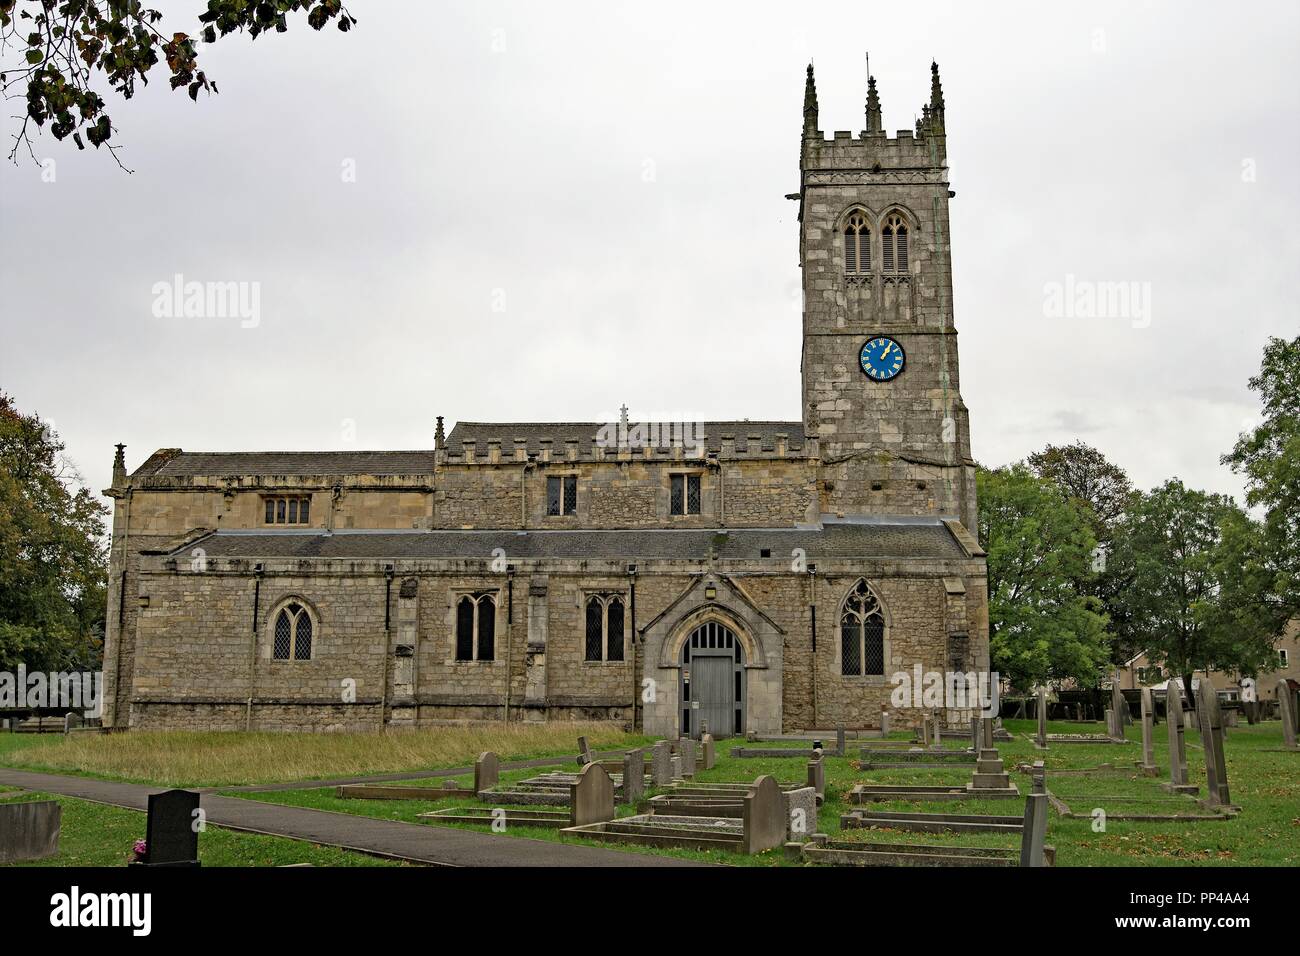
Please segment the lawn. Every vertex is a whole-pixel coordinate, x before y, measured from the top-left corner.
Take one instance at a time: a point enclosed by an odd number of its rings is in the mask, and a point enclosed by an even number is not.
[[[35,793],[5,802],[54,799],[62,806],[59,853],[52,857],[13,865],[22,867],[123,866],[129,861],[135,840],[145,838],[147,816],[139,812],[66,797]],[[245,833],[209,826],[199,837],[200,862],[207,867],[264,867],[306,864],[322,867],[377,866],[407,865],[390,860],[289,839]]]
[[[1041,758],[1048,770],[1048,787],[1085,820],[1049,816],[1048,842],[1056,847],[1058,866],[1300,865],[1300,754],[1267,752],[1282,742],[1279,722],[1232,729],[1225,749],[1233,798],[1243,809],[1235,819],[1194,822],[1132,822],[1108,820],[1104,831],[1095,831],[1091,813],[1097,807],[1109,813],[1198,813],[1195,799],[1167,795],[1159,786],[1167,779],[1166,726],[1157,725],[1154,740],[1160,777],[1144,777],[1133,765],[1141,759],[1140,730],[1131,726],[1129,744],[1057,744],[1045,753],[1034,751],[1030,738],[1035,722],[1007,720],[1006,727],[1016,738],[997,747],[1022,794],[1029,792],[1030,778],[1014,768]],[[819,810],[818,828],[835,839],[1005,847],[1018,846],[1018,839],[1000,834],[922,834],[899,831],[840,830],[840,816],[857,806],[847,803],[846,794],[856,782],[938,784],[966,782],[973,768],[856,770],[852,764],[858,748],[871,742],[850,740],[847,758],[826,757],[827,801]],[[339,800],[332,789],[305,788],[280,792],[231,794],[246,798],[431,825],[417,814],[446,807],[481,805],[470,799],[383,801]],[[797,758],[731,758],[728,749],[741,741],[721,741],[716,769],[697,773],[697,782],[742,782],[768,772],[784,783],[802,781],[805,762]],[[873,809],[1022,815],[1025,802],[1021,799],[921,803],[889,802],[869,805]],[[746,865],[785,864],[780,850],[749,858],[713,853],[629,847],[633,851]],[[1197,732],[1187,733],[1189,774],[1204,789],[1204,762]],[[567,842],[588,842],[541,828],[516,828],[499,835],[503,840],[518,836]],[[1052,722],[1050,733],[1099,732],[1101,727]],[[1110,762],[1114,769],[1086,775],[1052,775],[1053,770],[1092,768]],[[521,779],[537,771],[503,772],[502,782]],[[635,812],[631,807],[619,807],[620,817]],[[488,826],[457,824],[488,832]]]
[[[0,767],[85,775],[129,782],[193,788],[301,781],[439,769],[470,764],[481,751],[492,750],[506,760],[576,753],[578,735],[587,735],[592,748],[611,749],[642,745],[648,738],[627,734],[615,723],[550,722],[543,724],[482,725],[384,733],[322,734],[216,732],[146,732],[58,735],[0,734]]]

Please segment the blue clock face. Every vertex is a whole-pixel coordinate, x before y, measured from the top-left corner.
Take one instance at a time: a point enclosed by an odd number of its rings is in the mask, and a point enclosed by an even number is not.
[[[881,336],[872,339],[865,343],[860,352],[860,366],[869,379],[882,382],[891,380],[902,372],[905,364],[905,354],[901,346],[891,338]]]

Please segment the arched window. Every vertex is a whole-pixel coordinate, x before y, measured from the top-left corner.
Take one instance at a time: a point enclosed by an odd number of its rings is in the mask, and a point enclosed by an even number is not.
[[[456,661],[494,661],[496,608],[495,598],[490,592],[476,595],[463,595],[457,603],[455,657]]]
[[[860,212],[855,212],[849,216],[844,231],[845,268],[846,275],[857,276],[871,274],[871,232],[865,216]]]
[[[315,626],[311,615],[305,605],[295,600],[290,600],[277,611],[273,613],[272,648],[272,659],[277,660],[310,660],[312,656],[313,641]]]
[[[624,623],[625,619],[623,598],[618,595],[597,595],[589,598],[586,605],[585,624],[585,661],[624,661],[625,628]]]
[[[884,617],[879,601],[864,580],[859,580],[845,599],[840,619],[841,639],[841,673],[845,676],[868,676],[884,674]]]
[[[882,229],[882,255],[883,271],[887,274],[907,274],[909,270],[908,244],[909,232],[906,222],[897,213],[888,216]]]

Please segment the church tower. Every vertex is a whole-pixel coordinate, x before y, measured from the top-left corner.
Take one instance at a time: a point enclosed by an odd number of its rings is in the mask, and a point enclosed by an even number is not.
[[[857,136],[842,130],[827,138],[820,129],[813,67],[807,70],[800,164],[800,259],[803,287],[802,397],[805,433],[819,438],[822,471],[819,484],[822,512],[827,515],[924,515],[958,519],[973,532],[975,527],[975,471],[970,449],[968,413],[959,392],[957,337],[954,326],[948,205],[951,198],[946,154],[945,105],[937,64],[931,64],[931,95],[914,127],[889,136],[883,129],[880,99],[874,77],[868,77],[864,130]]]

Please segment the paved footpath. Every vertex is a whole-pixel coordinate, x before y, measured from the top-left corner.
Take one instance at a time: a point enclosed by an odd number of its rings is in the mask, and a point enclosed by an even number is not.
[[[200,799],[208,823],[225,828],[295,839],[425,864],[451,866],[552,867],[652,867],[702,865],[681,860],[582,845],[564,844],[452,828],[385,820],[329,811],[265,803],[203,792]],[[167,788],[0,768],[0,784],[143,811],[147,809],[147,796]]]

